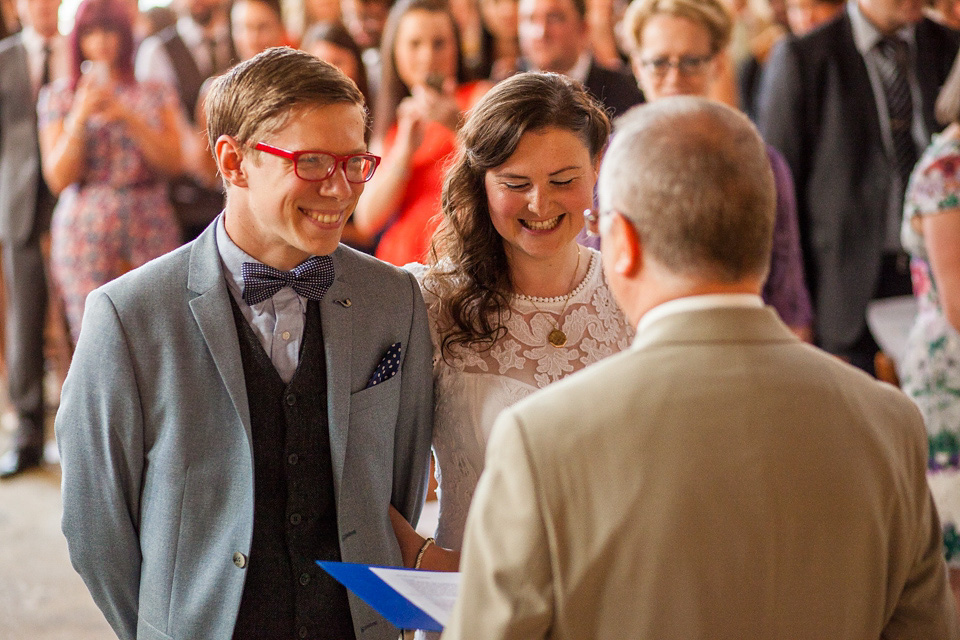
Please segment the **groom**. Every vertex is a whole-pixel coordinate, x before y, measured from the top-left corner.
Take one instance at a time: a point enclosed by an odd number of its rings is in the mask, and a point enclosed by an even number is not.
[[[415,524],[425,494],[432,414],[431,347],[420,290],[412,276],[338,244],[341,232],[379,159],[366,153],[364,102],[356,86],[335,68],[304,53],[285,48],[269,50],[217,79],[206,100],[209,140],[227,188],[226,210],[197,240],[97,290],[89,296],[83,326],[56,422],[63,472],[63,525],[72,561],[119,638],[240,638],[396,638],[398,631],[315,566],[317,558],[399,566],[401,557],[387,513],[391,504]]]

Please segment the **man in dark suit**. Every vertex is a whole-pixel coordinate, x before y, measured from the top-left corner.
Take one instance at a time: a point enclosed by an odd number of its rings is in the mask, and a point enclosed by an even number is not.
[[[908,263],[899,241],[904,189],[909,172],[932,133],[938,130],[933,113],[934,101],[958,51],[960,35],[923,17],[921,0],[860,0],[849,3],[837,18],[802,38],[785,40],[776,48],[765,72],[759,107],[760,128],[766,140],[784,154],[794,175],[802,240],[809,284],[814,297],[816,339],[821,346],[870,372],[877,347],[865,323],[865,310],[870,299],[911,293]]]
[[[0,238],[6,294],[6,350],[9,400],[17,414],[18,425],[12,449],[0,458],[0,478],[9,478],[40,464],[44,442],[44,410],[43,383],[44,367],[43,336],[46,314],[47,287],[40,238],[47,229],[55,201],[43,178],[37,132],[37,97],[40,87],[49,81],[64,58],[64,44],[57,29],[60,0],[18,0],[17,9],[24,31],[0,41]]]
[[[608,69],[597,64],[590,53],[589,27],[586,18],[586,5],[584,0],[521,0],[518,7],[519,16],[519,42],[524,64],[527,70],[553,72],[567,75],[579,81],[616,116],[644,100],[631,73]]]

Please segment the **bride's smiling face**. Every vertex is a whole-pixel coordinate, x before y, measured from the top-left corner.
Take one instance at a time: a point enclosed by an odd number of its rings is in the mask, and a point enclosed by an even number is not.
[[[583,211],[591,207],[598,168],[583,140],[572,131],[551,127],[525,132],[513,154],[500,166],[487,170],[485,177],[485,187],[492,224],[502,238],[508,260],[523,256],[546,258],[554,256],[574,242],[584,225]]]

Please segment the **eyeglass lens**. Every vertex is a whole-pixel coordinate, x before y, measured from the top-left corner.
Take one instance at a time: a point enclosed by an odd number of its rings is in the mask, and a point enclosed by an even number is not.
[[[300,178],[310,181],[321,181],[332,175],[336,168],[337,158],[329,154],[321,152],[313,152],[300,155],[296,160],[296,172]],[[352,155],[345,160],[344,167],[346,178],[349,182],[358,183],[366,182],[372,177],[376,164],[372,156],[364,155]]]
[[[676,68],[681,74],[688,75],[694,75],[702,72],[706,64],[711,58],[711,56],[681,56],[675,61],[667,57],[661,57],[653,59],[644,60],[643,64],[657,75],[665,75],[669,72],[671,68]]]

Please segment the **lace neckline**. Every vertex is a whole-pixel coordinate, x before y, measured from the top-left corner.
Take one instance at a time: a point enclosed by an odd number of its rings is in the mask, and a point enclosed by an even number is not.
[[[594,273],[598,266],[599,262],[598,258],[599,253],[592,249],[584,247],[584,249],[590,253],[590,260],[587,272],[576,287],[570,293],[559,296],[551,297],[544,297],[530,296],[518,293],[513,293],[511,297],[515,300],[520,300],[531,303],[540,303],[544,304],[561,303],[572,300],[581,293],[592,279]]]

